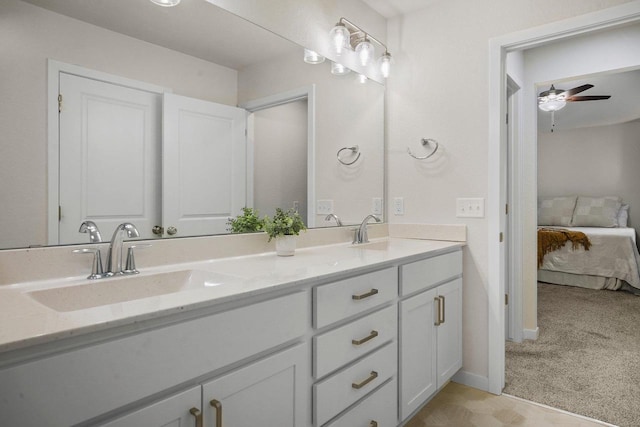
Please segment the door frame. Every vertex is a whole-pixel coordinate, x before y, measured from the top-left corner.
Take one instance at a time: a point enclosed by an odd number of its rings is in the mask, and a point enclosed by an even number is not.
[[[488,155],[488,289],[488,391],[500,395],[504,386],[505,368],[504,270],[505,263],[509,262],[512,267],[523,263],[522,249],[524,225],[522,220],[513,227],[520,229],[520,233],[515,233],[510,243],[514,249],[510,255],[501,255],[501,246],[499,239],[502,223],[500,214],[506,202],[500,192],[505,176],[501,176],[503,154],[506,149],[506,133],[502,121],[507,111],[506,94],[506,56],[508,52],[528,49],[575,36],[618,27],[628,24],[640,22],[640,1],[634,1],[617,6],[494,38],[489,41]],[[515,179],[521,181],[524,177],[522,168],[516,163],[512,168]],[[519,200],[513,211],[522,211],[525,205],[525,200]],[[522,270],[513,273],[516,280],[523,281]]]
[[[250,116],[250,113],[304,99],[307,99],[307,223],[307,227],[311,228],[315,226],[315,135],[315,130],[316,126],[315,119],[316,115],[315,108],[315,84],[309,85],[241,103],[239,107],[248,111],[247,124],[248,129],[253,129],[253,121]],[[252,132],[248,131],[247,140],[247,206],[253,205],[253,201],[254,191],[253,186],[254,140]]]
[[[59,139],[59,73],[64,73],[149,92],[159,94],[166,92],[172,93],[171,89],[152,84],[131,79],[51,59],[47,59],[47,186],[48,190],[47,205],[47,245],[59,245],[59,231],[58,227],[59,219],[59,151],[60,144]],[[64,99],[61,106],[64,108]]]

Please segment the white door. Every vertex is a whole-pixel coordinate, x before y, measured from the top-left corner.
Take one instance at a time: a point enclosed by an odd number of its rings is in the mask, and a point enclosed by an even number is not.
[[[228,218],[239,214],[242,207],[246,206],[246,112],[242,109],[172,94],[164,94],[163,114],[163,225],[166,233],[172,236],[183,236],[226,233]]]
[[[436,328],[434,324],[436,319],[435,304],[436,290],[433,289],[400,302],[400,380],[399,395],[401,421],[405,419],[422,405],[436,390]]]
[[[462,366],[462,279],[457,279],[437,287],[438,297],[443,298],[444,311],[442,314],[443,322],[436,328],[437,338],[437,387],[439,388],[445,384]]]
[[[59,173],[59,200],[60,208],[59,231],[59,244],[88,242],[88,236],[77,232],[83,220],[93,220],[101,230],[104,240],[108,240],[117,225],[126,221],[134,223],[138,229],[142,238],[153,238],[152,227],[160,222],[160,163],[161,99],[159,94],[60,72],[59,77],[59,87],[62,101],[59,116],[59,142],[60,146]]]
[[[201,411],[201,387],[197,386],[176,395],[170,397],[103,425],[103,427],[173,427],[196,426],[196,421],[197,411]]]
[[[309,397],[307,391],[310,387],[305,385],[305,376],[309,374],[306,360],[310,357],[303,344],[295,347],[259,361],[203,385],[203,404],[205,411],[205,425],[213,427],[232,426],[258,426],[291,427],[308,425],[305,415]]]

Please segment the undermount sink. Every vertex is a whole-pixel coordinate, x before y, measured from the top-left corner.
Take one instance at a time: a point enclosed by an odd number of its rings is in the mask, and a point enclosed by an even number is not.
[[[367,243],[359,244],[354,244],[350,247],[359,249],[376,250],[387,250],[389,247],[389,241],[384,241]]]
[[[94,280],[84,284],[33,291],[28,293],[31,298],[48,307],[59,312],[67,312],[136,300],[194,289],[203,289],[229,283],[239,280],[230,276],[198,270],[185,270],[179,271],[153,274],[149,275],[121,276],[105,279]]]

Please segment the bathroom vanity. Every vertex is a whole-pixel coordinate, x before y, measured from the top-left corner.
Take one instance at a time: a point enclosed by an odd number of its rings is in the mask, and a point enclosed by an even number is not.
[[[462,365],[462,243],[456,242],[386,238],[365,245],[337,244],[299,249],[294,257],[282,258],[269,253],[152,268],[134,277],[90,281],[74,278],[0,286],[0,309],[4,323],[0,344],[0,425],[41,426],[95,425],[120,426],[370,426],[399,426],[424,405]],[[12,312],[16,319],[5,331]]]

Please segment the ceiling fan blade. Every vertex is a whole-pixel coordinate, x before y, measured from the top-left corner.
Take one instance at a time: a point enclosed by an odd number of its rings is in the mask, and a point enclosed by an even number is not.
[[[567,102],[585,101],[602,100],[608,99],[612,96],[573,96],[566,99]]]
[[[581,86],[580,86],[570,89],[566,91],[565,92],[566,97],[570,97],[578,93],[582,92],[591,88],[595,86],[590,84],[586,84]]]

